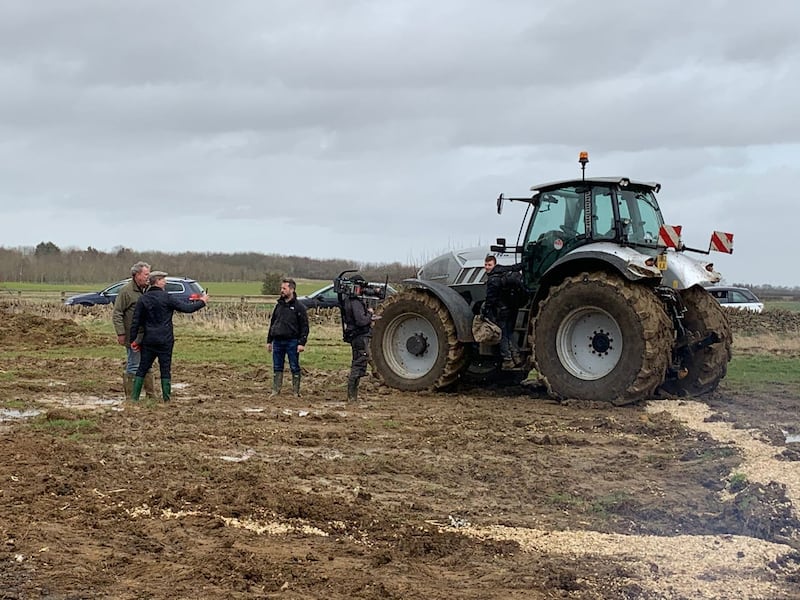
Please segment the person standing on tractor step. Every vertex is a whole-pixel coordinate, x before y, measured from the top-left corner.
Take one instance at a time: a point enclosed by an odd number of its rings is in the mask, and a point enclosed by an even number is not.
[[[126,347],[126,363],[123,375],[123,387],[126,400],[130,400],[133,388],[133,383],[140,361],[140,353],[131,349],[129,340],[134,310],[137,302],[147,288],[150,271],[150,264],[140,261],[131,266],[131,280],[120,290],[113,307],[112,320],[117,336],[118,343]],[[150,370],[145,377],[144,386],[147,397],[156,398],[154,373]]]
[[[374,320],[373,309],[367,307],[366,301],[362,296],[362,291],[367,284],[363,277],[357,276],[352,278],[354,286],[354,293],[343,299],[342,308],[343,330],[343,340],[351,344],[352,354],[351,368],[348,379],[347,390],[347,401],[357,401],[359,383],[360,379],[366,375],[369,358],[369,346]]]
[[[481,309],[481,315],[499,326],[502,333],[500,344],[500,352],[503,359],[502,368],[512,368],[521,362],[518,350],[512,338],[519,306],[511,300],[510,288],[513,284],[506,275],[521,271],[522,263],[511,265],[498,265],[495,255],[486,255],[484,265],[487,276],[486,298]]]
[[[149,276],[150,287],[138,301],[134,310],[130,336],[131,348],[141,351],[141,359],[133,382],[132,401],[138,401],[140,396],[145,374],[152,366],[156,358],[158,359],[161,378],[162,397],[165,402],[171,399],[171,365],[174,342],[174,336],[172,319],[174,311],[192,313],[205,307],[208,301],[208,295],[204,292],[198,300],[181,300],[165,291],[167,273],[162,271],[152,271]]]
[[[273,371],[273,383],[270,397],[278,396],[282,388],[285,360],[288,355],[289,364],[292,375],[293,395],[300,397],[301,372],[299,360],[299,354],[303,352],[308,339],[309,331],[309,322],[306,308],[302,303],[297,301],[296,284],[293,279],[282,279],[279,298],[271,316],[266,345],[267,351],[272,353]]]

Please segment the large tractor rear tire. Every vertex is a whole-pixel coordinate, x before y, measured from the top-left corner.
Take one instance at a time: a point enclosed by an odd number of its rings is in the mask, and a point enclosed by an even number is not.
[[[374,326],[371,347],[372,362],[376,371],[388,386],[405,391],[416,391],[433,388],[441,389],[455,382],[466,362],[465,348],[457,339],[455,324],[445,305],[432,294],[419,290],[411,290],[390,296],[379,308],[378,313],[381,317]]]
[[[648,287],[627,282],[619,276],[602,272],[570,276],[552,290],[541,304],[531,335],[536,369],[544,380],[550,394],[559,399],[572,398],[626,404],[650,397],[663,382],[670,360],[674,334],[672,325],[662,303]]]
[[[684,365],[688,372],[684,378],[666,381],[662,389],[671,394],[681,396],[694,396],[706,394],[715,390],[727,372],[727,366],[732,356],[732,331],[727,317],[722,307],[706,290],[698,285],[679,292],[687,311],[684,315],[684,327],[694,340],[702,340],[715,331],[720,340],[693,353]]]

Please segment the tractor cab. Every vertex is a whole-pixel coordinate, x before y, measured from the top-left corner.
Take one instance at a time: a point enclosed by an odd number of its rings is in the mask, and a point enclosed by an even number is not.
[[[554,182],[532,187],[533,196],[527,200],[534,208],[520,248],[526,273],[531,281],[536,281],[562,256],[579,247],[598,242],[610,242],[621,245],[657,250],[658,233],[664,222],[654,195],[661,187],[656,183],[630,181],[626,178],[597,178]]]

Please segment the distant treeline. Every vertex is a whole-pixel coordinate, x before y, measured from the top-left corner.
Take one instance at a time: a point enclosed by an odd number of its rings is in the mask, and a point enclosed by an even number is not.
[[[343,259],[317,259],[307,257],[252,253],[205,253],[189,252],[174,254],[148,251],[142,252],[122,247],[109,252],[103,252],[90,247],[85,250],[71,248],[63,250],[51,242],[42,242],[35,247],[9,248],[0,247],[0,282],[74,283],[79,284],[112,281],[130,276],[130,267],[139,260],[147,262],[155,269],[167,271],[170,275],[191,277],[203,281],[233,282],[242,281],[263,281],[266,273],[276,273],[294,278],[331,279],[346,269],[358,269],[368,280],[381,281],[388,277],[390,282],[398,282],[415,275],[417,267],[403,264],[360,263]]]

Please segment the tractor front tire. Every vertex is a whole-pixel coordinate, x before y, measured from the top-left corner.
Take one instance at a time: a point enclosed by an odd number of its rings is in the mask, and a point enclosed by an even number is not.
[[[667,380],[662,387],[663,391],[676,396],[695,396],[707,394],[715,390],[727,372],[727,366],[732,356],[732,344],[733,338],[730,324],[724,310],[708,292],[700,286],[694,286],[680,292],[686,310],[683,321],[685,329],[694,340],[702,340],[715,331],[720,341],[693,352],[683,365],[687,372],[684,378]]]

